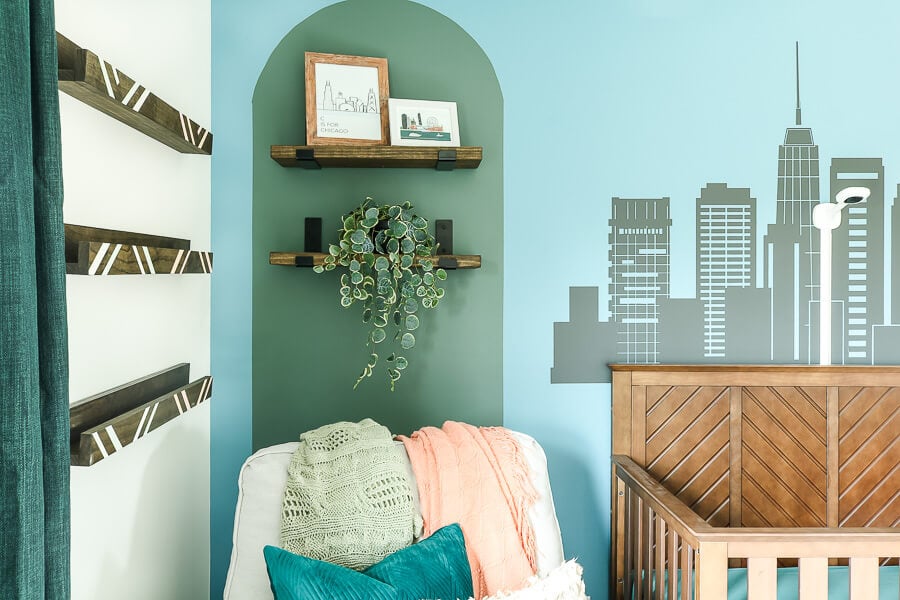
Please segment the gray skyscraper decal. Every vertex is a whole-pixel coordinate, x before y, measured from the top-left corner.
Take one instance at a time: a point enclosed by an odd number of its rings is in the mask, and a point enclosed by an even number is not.
[[[610,319],[617,324],[617,361],[629,363],[658,363],[658,345],[659,299],[670,297],[670,203],[668,197],[656,199],[632,199],[612,198],[612,217],[609,222],[610,296]]]
[[[750,197],[750,188],[729,188],[725,183],[710,183],[702,189],[696,204],[696,250],[697,296],[703,304],[704,316],[704,357],[726,358],[725,327],[725,292],[730,287],[748,288],[755,286],[756,270],[756,229],[755,225],[756,209],[756,200]]]
[[[895,323],[900,321],[900,184],[898,184],[896,194],[891,209],[891,223],[890,227],[891,235],[891,321]]]
[[[771,359],[780,363],[800,362],[807,363],[817,362],[815,349],[818,343],[818,327],[811,315],[811,304],[818,301],[818,257],[819,235],[812,225],[812,209],[820,200],[819,147],[814,143],[811,128],[802,128],[799,91],[799,50],[796,71],[797,87],[796,126],[786,130],[784,143],[778,147],[778,183],[776,193],[776,222],[769,225],[764,240],[764,286],[771,291],[772,318],[771,323]]]
[[[833,158],[831,165],[830,192],[832,202],[839,191],[850,186],[862,186],[871,189],[871,194],[865,203],[848,207],[844,210],[842,226],[833,231],[832,273],[833,314],[832,337],[832,359],[835,364],[872,364],[872,326],[884,323],[884,167],[880,158]]]

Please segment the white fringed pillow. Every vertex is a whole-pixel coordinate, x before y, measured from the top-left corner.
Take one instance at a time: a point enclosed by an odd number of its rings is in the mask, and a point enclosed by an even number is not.
[[[585,594],[585,587],[582,578],[582,568],[574,559],[563,563],[542,577],[534,576],[529,578],[526,587],[512,592],[501,592],[484,600],[590,600]]]

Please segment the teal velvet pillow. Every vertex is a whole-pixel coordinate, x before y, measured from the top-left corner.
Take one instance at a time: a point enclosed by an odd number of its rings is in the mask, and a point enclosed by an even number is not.
[[[473,592],[471,573],[462,532],[457,523],[443,527],[421,542],[398,551],[362,572],[295,554],[273,546],[265,546],[264,553],[269,577],[275,600],[417,600],[421,599],[442,600],[469,599]]]

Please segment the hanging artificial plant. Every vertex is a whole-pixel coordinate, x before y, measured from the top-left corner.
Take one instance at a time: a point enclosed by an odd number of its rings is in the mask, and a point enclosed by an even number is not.
[[[342,266],[349,270],[340,276],[340,304],[347,309],[357,302],[363,305],[362,321],[371,326],[367,338],[367,346],[372,349],[369,360],[354,385],[354,390],[363,379],[371,376],[379,360],[379,353],[386,354],[387,368],[391,390],[409,363],[405,355],[416,343],[415,332],[420,325],[419,308],[431,309],[437,306],[444,295],[444,290],[437,285],[448,277],[444,268],[435,269],[434,256],[436,249],[434,237],[429,233],[427,220],[413,213],[410,202],[399,205],[375,205],[372,198],[367,198],[362,205],[343,218],[338,245],[331,244],[323,265],[314,267],[314,271],[321,273]]]

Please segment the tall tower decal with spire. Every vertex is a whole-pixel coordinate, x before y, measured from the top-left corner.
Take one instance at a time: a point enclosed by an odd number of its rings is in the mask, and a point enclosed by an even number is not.
[[[771,326],[771,360],[783,363],[797,362],[809,364],[816,362],[818,340],[817,311],[819,278],[818,263],[819,242],[817,233],[812,224],[812,209],[820,200],[819,147],[814,143],[811,128],[802,126],[800,99],[799,58],[799,43],[795,44],[796,94],[795,126],[786,129],[784,142],[779,148],[776,222],[768,226],[764,241],[764,261],[765,287],[770,290],[772,311]]]

